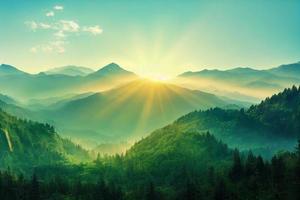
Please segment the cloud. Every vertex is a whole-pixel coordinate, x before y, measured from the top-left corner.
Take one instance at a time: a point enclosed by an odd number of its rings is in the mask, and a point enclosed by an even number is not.
[[[52,17],[56,14],[52,11],[50,11],[46,13],[46,16],[48,17]]]
[[[35,30],[38,28],[38,24],[34,21],[27,21],[26,20],[25,25],[29,27],[30,29]]]
[[[49,42],[45,44],[35,46],[31,48],[30,47],[30,52],[33,53],[41,52],[46,53],[58,53],[60,54],[65,52],[65,47],[66,42],[61,40],[57,40],[55,41]]]
[[[59,41],[54,41],[50,43],[54,50],[58,53],[64,53],[65,51],[65,50],[64,46],[66,42],[65,41],[57,40]]]
[[[99,25],[95,25],[97,26],[83,27],[82,31],[92,33],[90,34],[96,35],[101,34],[103,32],[103,28],[102,30]]]
[[[53,9],[58,10],[63,10],[64,8],[64,7],[60,5],[57,5],[53,7]]]
[[[58,24],[59,25],[59,29],[66,32],[78,32],[80,27],[79,24],[78,25],[75,21],[67,20],[60,20]]]
[[[51,29],[52,28],[51,25],[44,23],[39,23],[38,27],[36,28],[47,29]]]
[[[66,34],[61,30],[58,31],[53,34],[53,35],[58,38],[65,38],[66,36]]]
[[[25,25],[29,27],[30,29],[36,31],[34,30],[41,29],[50,29],[52,28],[51,25],[44,23],[38,23],[34,21],[29,21],[25,22]]]
[[[84,32],[89,33],[92,35],[98,35],[102,33],[103,29],[99,25],[87,26],[80,26],[79,23],[74,20],[58,19],[60,20],[49,20],[44,22],[29,21],[25,21],[25,25],[34,31],[41,30],[46,30],[50,32],[51,36],[46,43],[37,45],[30,48],[29,51],[33,53],[41,52],[50,53],[65,53],[65,47],[68,42],[68,37],[74,35],[78,36],[84,33]],[[48,17],[53,17],[57,11],[61,11],[65,8],[61,5],[57,5],[52,8],[54,9],[47,12],[46,15]]]

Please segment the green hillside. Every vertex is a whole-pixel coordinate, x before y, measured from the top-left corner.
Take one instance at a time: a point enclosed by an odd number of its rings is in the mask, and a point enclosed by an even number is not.
[[[36,166],[40,165],[61,164],[66,163],[69,161],[74,161],[87,160],[89,157],[86,151],[75,145],[70,141],[62,138],[56,133],[53,127],[48,124],[43,124],[36,122],[26,120],[22,120],[12,116],[0,110],[0,140],[1,148],[0,157],[1,161],[0,164],[0,168],[4,169],[8,167],[18,170],[29,170]]]
[[[218,108],[211,109],[204,111],[196,111],[179,118],[172,126],[178,127],[184,131],[206,131],[208,130],[217,137],[222,139],[226,143],[234,147],[238,147],[242,149],[250,149],[265,150],[273,152],[282,149],[291,149],[295,144],[296,140],[299,136],[300,128],[299,129],[300,112],[299,108],[300,102],[300,89],[295,87],[286,89],[282,92],[267,99],[257,105],[252,106],[247,110],[225,110]]]

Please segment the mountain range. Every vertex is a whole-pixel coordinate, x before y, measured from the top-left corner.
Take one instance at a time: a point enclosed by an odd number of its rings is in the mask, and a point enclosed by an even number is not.
[[[48,70],[43,73],[50,75],[53,74],[58,74],[72,76],[85,76],[94,72],[96,72],[95,71],[89,68],[85,67],[70,65],[69,66],[59,67]]]
[[[216,106],[223,107],[231,103],[211,94],[198,91],[194,91],[176,86],[177,85],[159,83],[141,79],[129,83],[115,89],[100,93],[96,93],[89,96],[77,99],[73,99],[53,105],[48,106],[47,110],[43,110],[40,112],[43,119],[47,120],[52,123],[61,130],[61,132],[69,136],[84,139],[90,139],[97,141],[119,142],[123,140],[135,140],[144,136],[148,133],[171,122],[180,116],[196,109],[205,109]]]
[[[30,99],[42,99],[56,96],[60,96],[72,93],[82,93],[95,91],[98,92],[116,87],[124,83],[129,82],[137,78],[137,75],[131,72],[124,70],[116,64],[112,63],[97,71],[84,76],[71,76],[66,74],[60,70],[60,74],[54,74],[47,72],[42,72],[38,74],[29,74],[21,71],[11,66],[2,64],[0,67],[0,92],[17,99],[21,100],[24,102],[30,102]]]
[[[246,100],[254,102],[258,102],[266,97],[278,92],[291,85],[300,83],[300,62],[296,63],[284,65],[266,70],[258,70],[247,67],[245,68],[240,67],[227,70],[205,70],[193,72],[190,71],[180,74],[173,82],[184,87],[197,89],[212,93],[231,97],[240,100]]]
[[[236,68],[229,70],[204,70],[197,72],[187,72],[180,75],[168,83],[157,82],[141,79],[138,75],[124,69],[115,63],[111,63],[96,71],[89,70],[83,67],[71,66],[58,68],[37,74],[31,74],[23,72],[12,66],[3,64],[0,67],[0,93],[6,95],[0,95],[1,107],[6,111],[19,117],[31,119],[55,125],[60,134],[89,144],[131,142],[148,135],[151,131],[164,126],[185,114],[195,110],[204,110],[216,107],[228,110],[246,108],[252,104],[248,102],[258,102],[270,93],[275,93],[288,85],[300,83],[299,69],[300,63],[284,65],[267,70],[257,70],[250,68]],[[220,126],[215,126],[217,136],[222,131],[227,132],[222,121]],[[234,141],[238,144],[239,137],[228,140],[223,136],[224,141],[230,144]],[[224,111],[233,113],[229,116],[240,116],[236,111]],[[207,118],[208,122],[215,119]],[[210,129],[210,125],[205,128]],[[232,127],[229,132],[233,131]]]

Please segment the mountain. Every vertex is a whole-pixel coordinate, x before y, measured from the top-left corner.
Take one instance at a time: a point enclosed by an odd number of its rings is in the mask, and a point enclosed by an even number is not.
[[[17,105],[18,103],[16,100],[9,96],[2,94],[0,94],[0,101],[2,101],[8,104],[12,104]]]
[[[290,77],[294,77],[299,78],[300,74],[300,62],[297,63],[289,64],[279,66],[279,67],[268,70],[269,71],[277,75],[280,75]]]
[[[11,71],[15,68],[10,68],[3,64],[2,67],[6,73],[3,72],[1,76],[1,68],[0,71],[0,92],[10,96],[12,96],[26,103],[30,103],[30,99],[44,99],[49,98],[55,96],[62,96],[67,94],[76,93],[98,92],[110,89],[121,85],[130,82],[138,77],[133,73],[125,70],[115,64],[110,64],[99,70],[86,76],[72,76],[60,74],[47,74],[43,72],[38,74],[30,74],[24,73],[17,71],[8,73],[5,71]]]
[[[20,70],[13,66],[5,64],[1,64],[0,67],[0,76],[11,75],[19,75],[24,74],[22,75],[26,74],[26,73]]]
[[[65,103],[60,108],[50,111],[44,112],[44,119],[47,119],[56,125],[64,133],[69,133],[76,137],[89,138],[100,142],[107,141],[111,142],[138,138],[155,129],[163,126],[175,120],[177,117],[196,109],[206,109],[211,107],[228,105],[228,103],[211,94],[198,91],[189,90],[170,84],[166,84],[144,80],[137,80],[117,88],[105,92],[99,93],[83,98]]]
[[[110,63],[92,74],[90,74],[91,77],[100,76],[115,76],[130,75],[135,76],[135,74],[126,70],[125,70],[118,65],[119,64],[114,63]]]
[[[28,109],[22,107],[17,104],[11,103],[7,103],[3,101],[0,98],[0,109],[8,113],[18,117],[18,118],[27,119],[38,119],[38,117],[35,113]]]
[[[26,120],[22,120],[12,116],[1,110],[0,111],[0,144],[1,148],[0,155],[1,162],[0,163],[0,168],[5,170],[8,166],[12,169],[19,170],[30,170],[37,165],[44,165],[64,163],[72,160],[73,161],[80,159],[86,160],[89,156],[85,151],[68,140],[61,138],[55,131],[53,127],[48,124],[43,124],[36,122]]]
[[[203,132],[185,132],[172,125],[155,131],[145,138],[138,142],[126,152],[126,159],[133,162],[132,165],[138,169],[141,170],[158,175],[159,174],[164,177],[168,176],[168,172],[175,171],[175,168],[179,169],[185,166],[192,166],[198,170],[205,169],[209,166],[222,161],[230,160],[231,152],[225,144],[219,141],[211,134]]]
[[[221,91],[223,96],[232,97],[232,93],[237,92],[241,95],[236,96],[237,100],[243,100],[247,99],[247,96],[261,100],[273,94],[278,92],[291,85],[296,84],[300,84],[299,63],[294,63],[296,64],[283,65],[279,67],[266,70],[258,70],[247,67],[240,67],[227,70],[204,70],[196,72],[186,72],[178,76],[174,81],[174,83],[185,87],[193,89],[197,89],[215,94],[219,94],[219,96]],[[255,103],[258,101],[254,99],[252,102]]]
[[[69,65],[71,66],[67,66],[55,68],[45,71],[44,73],[49,75],[52,74],[58,74],[72,76],[85,76],[94,72],[95,71],[91,69],[86,67],[77,66]]]
[[[275,152],[282,149],[293,149],[298,137],[299,139],[300,128],[299,124],[300,116],[300,89],[295,87],[295,86],[262,101],[260,104],[251,106],[248,110],[226,110],[219,108],[215,108],[204,111],[194,111],[180,118],[168,127],[185,132],[201,132],[210,131],[214,136],[223,141],[231,147],[236,147],[243,150],[252,149],[266,156],[270,156]]]

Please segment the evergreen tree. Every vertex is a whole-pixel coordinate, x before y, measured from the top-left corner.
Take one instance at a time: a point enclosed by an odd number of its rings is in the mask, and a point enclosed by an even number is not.
[[[109,192],[105,183],[103,179],[101,178],[100,177],[96,185],[94,195],[94,199],[97,200],[105,200],[109,198]]]
[[[242,176],[243,172],[243,167],[242,165],[239,151],[236,149],[235,148],[233,155],[233,165],[229,173],[229,178],[230,176],[231,180],[235,182],[240,180]]]
[[[30,186],[30,200],[39,200],[40,198],[40,190],[39,181],[38,181],[36,173],[34,172],[32,176],[32,178]]]
[[[214,196],[214,200],[224,200],[228,199],[228,196],[225,183],[223,179],[220,179],[217,183],[215,189]]]
[[[284,199],[286,198],[285,191],[285,185],[284,178],[285,166],[283,161],[281,157],[274,156],[272,159],[272,176],[273,188],[274,198],[279,200]]]
[[[80,180],[78,180],[75,186],[75,192],[74,190],[75,196],[75,200],[79,200],[82,193],[82,184]]]
[[[149,183],[149,185],[146,192],[146,200],[155,200],[157,199],[157,195],[156,194],[154,185],[152,181]]]
[[[296,153],[296,163],[295,168],[294,172],[295,171],[294,175],[295,175],[294,179],[295,179],[294,189],[295,193],[295,199],[300,200],[300,189],[299,191],[300,185],[300,140],[298,140],[298,144],[297,145],[295,155]]]

